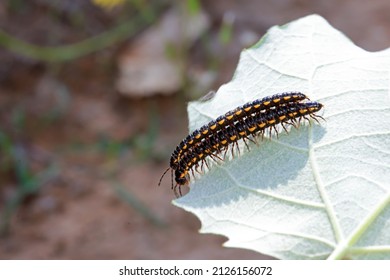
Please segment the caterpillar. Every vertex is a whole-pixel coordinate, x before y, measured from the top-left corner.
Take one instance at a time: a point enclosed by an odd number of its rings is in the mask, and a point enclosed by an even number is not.
[[[288,103],[301,101],[307,99],[307,96],[299,92],[286,92],[277,94],[253,101],[245,104],[220,116],[216,119],[194,131],[181,141],[172,154],[170,160],[170,167],[175,169],[183,153],[187,150],[192,148],[199,142],[206,138],[219,129],[223,129],[225,126],[230,125],[239,120],[243,117],[247,117],[254,113],[256,114],[273,107]]]
[[[198,169],[200,163],[202,168],[204,163],[208,166],[206,159],[210,158],[214,160],[218,159],[224,160],[218,156],[221,152],[226,151],[231,147],[233,152],[234,145],[238,146],[237,141],[243,139],[248,148],[245,139],[254,138],[259,135],[263,136],[267,132],[271,135],[272,128],[278,135],[277,125],[280,124],[287,131],[285,124],[289,124],[297,127],[303,119],[309,120],[308,116],[312,118],[318,122],[317,118],[323,118],[315,114],[324,106],[321,103],[308,101],[304,102],[299,102],[308,99],[304,94],[298,93],[282,93],[244,104],[210,122],[185,138],[177,147],[172,154],[170,162],[170,166],[163,174],[160,179],[159,184],[167,171],[171,170],[172,188],[176,196],[181,196],[181,186],[188,184],[189,172]],[[173,174],[175,178],[176,185],[173,184]]]

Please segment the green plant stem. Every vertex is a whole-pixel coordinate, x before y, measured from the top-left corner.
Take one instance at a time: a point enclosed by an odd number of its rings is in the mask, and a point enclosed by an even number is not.
[[[17,191],[13,197],[6,201],[3,211],[0,214],[0,236],[4,236],[8,233],[10,221],[11,217],[27,197],[38,192],[41,186],[54,177],[58,176],[59,172],[58,168],[53,165],[48,168],[37,175],[31,175],[28,170],[22,170],[24,167],[18,164],[16,172],[20,182],[18,186]]]
[[[154,9],[149,13],[147,17],[142,13],[122,24],[110,30],[103,33],[76,43],[57,47],[48,47],[35,45],[13,37],[2,30],[0,30],[0,46],[1,46],[10,51],[36,60],[47,62],[62,62],[75,59],[107,47],[120,42],[134,35],[141,29],[155,20],[158,14],[166,5],[165,1],[160,1],[163,3],[157,2],[153,5]]]
[[[325,206],[326,211],[335,236],[336,242],[337,243],[343,240],[343,236],[340,224],[339,223],[334,209],[330,199],[326,192],[325,187],[320,175],[319,168],[317,162],[319,161],[315,157],[315,153],[313,141],[312,128],[309,128],[309,148],[310,146],[309,153],[309,158],[313,171],[314,178],[317,186],[318,191],[323,202]]]
[[[377,218],[385,209],[385,208],[390,206],[390,191],[382,201],[378,203],[377,207],[363,220],[351,234],[347,239],[341,241],[337,246],[335,250],[328,258],[330,260],[342,259],[346,257],[349,250],[361,237],[370,227],[371,225]]]
[[[353,253],[354,255],[359,254],[379,253],[389,253],[390,251],[390,246],[382,245],[384,246],[374,246],[358,247],[354,247],[349,249],[349,252]]]

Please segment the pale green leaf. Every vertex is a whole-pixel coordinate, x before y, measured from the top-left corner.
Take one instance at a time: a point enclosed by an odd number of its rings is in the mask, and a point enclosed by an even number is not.
[[[175,200],[174,204],[195,214],[202,222],[201,232],[219,234],[229,237],[226,246],[245,248],[283,259],[335,259],[340,258],[363,259],[390,259],[390,99],[389,94],[390,72],[390,49],[379,52],[368,52],[358,47],[319,16],[312,15],[279,27],[273,27],[254,47],[243,51],[232,81],[220,87],[214,98],[204,102],[194,102],[189,105],[190,130],[197,128],[229,110],[255,99],[285,91],[301,91],[325,106],[321,113],[326,122],[305,124],[298,129],[293,128],[289,133],[281,132],[278,139],[264,140],[258,146],[250,144],[250,153],[241,145],[241,154],[220,164],[212,164],[211,169],[191,179],[190,192],[182,198]]]

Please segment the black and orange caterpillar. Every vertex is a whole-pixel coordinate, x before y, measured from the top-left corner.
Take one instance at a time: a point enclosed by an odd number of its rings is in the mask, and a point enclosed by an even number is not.
[[[196,130],[181,141],[172,154],[170,161],[170,167],[165,171],[160,179],[159,186],[163,177],[170,169],[172,173],[172,187],[176,196],[181,195],[181,186],[188,184],[189,178],[189,172],[194,170],[198,171],[199,163],[203,169],[203,164],[208,165],[206,159],[210,158],[214,160],[224,160],[218,155],[225,151],[225,155],[230,146],[233,154],[234,145],[238,147],[237,141],[242,139],[249,150],[246,140],[256,142],[256,136],[267,134],[271,135],[272,129],[278,134],[277,124],[280,124],[287,133],[285,125],[289,124],[297,127],[303,119],[309,120],[309,116],[318,122],[317,118],[323,118],[315,114],[324,106],[318,102],[310,101],[304,93],[296,92],[287,92],[273,95],[247,103],[232,110]],[[173,183],[173,173],[175,176],[175,186]]]

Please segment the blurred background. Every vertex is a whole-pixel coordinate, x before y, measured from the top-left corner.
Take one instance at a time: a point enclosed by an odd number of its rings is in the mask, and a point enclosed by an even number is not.
[[[174,1],[164,0],[87,0],[71,1],[49,0],[1,0],[0,8],[0,259],[255,259],[270,258],[251,251],[221,247],[226,238],[220,236],[199,234],[200,222],[192,215],[170,204],[174,196],[169,173],[164,179],[161,186],[157,186],[160,177],[169,164],[170,153],[187,133],[186,105],[188,101],[196,100],[230,80],[234,72],[241,50],[255,44],[272,25],[280,25],[309,14],[318,13],[349,37],[359,46],[369,51],[377,51],[390,46],[390,1],[384,0],[323,1],[317,0],[246,0],[242,1],[224,0],[205,1],[197,0]]]

